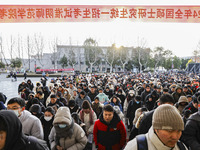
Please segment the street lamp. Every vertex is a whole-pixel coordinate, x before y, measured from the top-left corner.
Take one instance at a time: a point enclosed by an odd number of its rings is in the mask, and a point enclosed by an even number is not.
[[[173,65],[174,58],[172,56],[172,70],[174,67],[174,63]]]

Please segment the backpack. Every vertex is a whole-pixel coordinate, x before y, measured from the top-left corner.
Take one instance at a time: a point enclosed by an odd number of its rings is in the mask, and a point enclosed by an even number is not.
[[[26,136],[25,134],[26,148],[28,150],[49,150],[48,146],[47,145],[46,141],[42,140],[32,136]]]
[[[147,141],[145,134],[142,134],[137,136],[136,137],[138,150],[148,150],[148,146]],[[177,144],[180,150],[186,150],[186,149],[182,142],[178,141]]]

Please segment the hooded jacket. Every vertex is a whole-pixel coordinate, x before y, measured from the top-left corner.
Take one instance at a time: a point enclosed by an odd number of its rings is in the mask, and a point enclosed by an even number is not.
[[[175,105],[175,107],[179,110],[180,114],[182,114],[184,109],[188,104],[188,100],[187,97],[183,96],[181,96],[178,101]],[[187,103],[184,105],[180,104],[182,103]]]
[[[40,139],[43,139],[44,135],[42,126],[41,122],[36,116],[32,115],[29,111],[25,110],[24,110],[19,118],[20,122],[21,120],[22,126],[22,130],[24,134],[29,135],[36,137]]]
[[[99,150],[108,150],[106,149],[113,150],[121,150],[125,146],[126,140],[126,131],[125,127],[123,123],[119,117],[116,113],[115,111],[114,114],[113,118],[109,124],[106,123],[103,118],[103,114],[101,114],[99,118],[95,123],[93,132],[95,145],[97,146]]]
[[[70,112],[69,108],[65,107],[60,107],[57,111],[55,118],[53,122],[53,127],[50,133],[49,138],[51,145],[51,150],[56,150],[56,145],[58,145],[58,144],[65,150],[79,150],[84,149],[85,146],[87,142],[87,136],[86,138],[85,133],[83,130],[78,124],[74,123],[72,118]],[[58,124],[60,124],[60,123],[68,125],[63,129],[59,128]]]
[[[39,140],[36,138],[32,137],[28,137],[23,134],[22,129],[22,125],[21,123],[15,114],[11,110],[7,110],[5,111],[0,111],[0,116],[5,122],[7,126],[6,137],[6,142],[4,148],[4,150],[47,150],[49,149],[44,147],[38,142]],[[45,145],[45,142],[41,140],[40,139],[40,142],[44,142]]]
[[[32,114],[35,113],[37,114],[34,114],[36,117],[40,119],[44,114],[42,111],[42,109],[40,105],[38,104],[33,104],[30,108],[30,110],[29,110]]]
[[[145,105],[150,112],[154,107],[155,103],[159,98],[159,95],[156,90],[155,90],[150,93],[152,94],[147,95],[145,99]],[[149,100],[151,97],[152,101]]]
[[[179,102],[178,101],[181,96],[185,96],[185,92],[184,94],[182,87],[178,86],[177,86],[174,93],[172,95],[175,101],[175,102]],[[181,93],[176,92],[178,91],[176,90],[181,89]]]

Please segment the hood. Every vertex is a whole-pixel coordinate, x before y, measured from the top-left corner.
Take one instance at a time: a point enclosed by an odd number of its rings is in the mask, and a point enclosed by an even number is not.
[[[24,142],[20,140],[23,135],[22,130],[22,125],[20,121],[12,110],[3,110],[1,111],[0,112],[0,116],[5,122],[7,126],[7,132],[6,141],[4,149],[7,150],[12,150],[17,149],[15,150],[24,149],[26,148],[22,146],[26,145],[21,142]]]
[[[72,119],[69,108],[67,107],[61,107],[58,109],[53,122],[53,125],[61,123],[64,123],[68,125],[68,126],[71,125],[72,121]]]
[[[41,106],[38,104],[33,104],[30,109],[29,111],[32,112],[36,112],[37,114],[41,114],[42,113]]]
[[[180,102],[184,102],[188,103],[188,100],[186,96],[181,96],[178,101],[178,104],[182,103]]]
[[[182,89],[180,90],[183,91],[182,87],[178,86],[177,86],[175,90],[177,92],[178,89]]]
[[[117,97],[114,95],[110,100],[110,102],[113,102],[113,98],[116,98],[117,100],[116,104],[117,103],[121,103],[121,101],[119,97]]]

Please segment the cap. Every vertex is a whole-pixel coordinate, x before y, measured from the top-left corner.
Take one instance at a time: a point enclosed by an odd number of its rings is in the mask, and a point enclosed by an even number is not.
[[[162,104],[164,105],[160,105],[155,111],[153,115],[152,126],[153,124],[153,129],[170,130],[179,130],[183,131],[184,129],[184,124],[182,118],[177,109],[173,106],[169,104]]]

